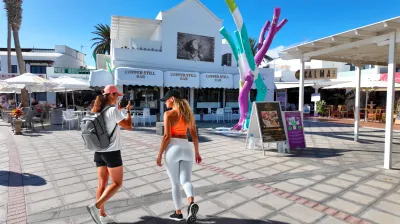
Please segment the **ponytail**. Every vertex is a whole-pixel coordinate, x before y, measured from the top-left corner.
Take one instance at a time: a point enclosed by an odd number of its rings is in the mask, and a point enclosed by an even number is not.
[[[174,107],[178,109],[179,113],[183,118],[185,124],[189,126],[193,124],[195,120],[193,112],[187,100],[183,99],[179,99],[175,98],[174,103]]]
[[[105,95],[98,95],[95,100],[94,105],[91,111],[93,113],[100,113],[105,108],[107,104],[109,99],[109,95],[107,94]]]

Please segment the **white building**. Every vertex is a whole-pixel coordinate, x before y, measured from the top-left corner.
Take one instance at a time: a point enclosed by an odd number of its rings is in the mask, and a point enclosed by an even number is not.
[[[67,75],[88,80],[90,71],[86,69],[85,58],[85,54],[64,45],[56,45],[54,49],[23,48],[22,49],[22,54],[25,68],[25,72],[33,73],[45,78],[55,78],[60,76]],[[13,48],[11,52],[11,60],[12,70],[10,74],[8,71],[8,59],[7,48],[0,48],[0,79],[7,79],[15,76],[20,75],[16,53]],[[56,104],[56,93],[34,93],[33,96],[37,101],[45,101]]]
[[[130,98],[134,100],[137,108],[150,108],[152,114],[163,112],[164,108],[158,101],[169,87],[178,88],[184,96],[190,103],[197,113],[201,110],[207,114],[210,109],[229,107],[238,108],[238,90],[239,80],[237,63],[232,55],[228,44],[223,44],[223,38],[219,31],[223,25],[222,21],[198,0],[186,0],[169,10],[160,12],[155,19],[149,19],[118,16],[111,16],[111,56],[97,55],[97,68],[106,69],[106,57],[115,69],[114,76],[115,84]],[[260,69],[269,90],[266,100],[273,100],[274,86],[273,81],[274,77],[273,69]],[[100,79],[104,79],[104,75],[97,75],[94,71],[91,82],[92,86],[104,86]],[[254,90],[251,95],[256,96]]]

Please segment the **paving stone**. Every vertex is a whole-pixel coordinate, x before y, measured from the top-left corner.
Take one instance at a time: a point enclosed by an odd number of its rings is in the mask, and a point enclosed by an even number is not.
[[[115,201],[127,199],[131,199],[132,198],[127,192],[123,190],[119,190],[116,194],[114,194],[110,200],[111,201]]]
[[[303,187],[296,186],[298,185],[291,184],[287,182],[282,182],[272,185],[272,187],[282,190],[289,192],[294,192],[302,188]]]
[[[196,181],[192,181],[192,184],[194,188],[197,188],[207,186],[213,185],[213,183],[204,179],[200,179]]]
[[[316,176],[311,176],[310,178],[317,181],[320,181],[327,178],[326,176],[320,175],[314,175]]]
[[[296,179],[292,179],[288,180],[288,182],[299,185],[304,186],[308,186],[316,183],[316,181],[307,179],[305,178],[294,178]]]
[[[72,221],[68,218],[63,218],[59,219],[54,219],[46,221],[42,221],[34,224],[40,224],[38,223],[43,224],[70,224],[71,222]]]
[[[47,199],[52,198],[59,196],[56,190],[54,189],[49,189],[51,190],[46,190],[30,194],[26,195],[26,203],[30,203],[39,201]]]
[[[273,211],[262,206],[255,202],[251,201],[249,202],[244,204],[234,209],[235,212],[242,214],[252,219],[259,219],[273,212]]]
[[[234,165],[240,165],[248,162],[240,159],[230,159],[228,162]]]
[[[7,221],[7,206],[0,206],[0,222],[4,222]]]
[[[135,173],[139,176],[143,176],[151,174],[158,172],[160,171],[155,169],[156,168],[150,167],[148,168],[138,170],[134,170]]]
[[[142,176],[141,178],[151,183],[157,181],[161,180],[166,179],[169,177],[162,173],[154,173],[156,174],[145,175],[147,176]],[[125,179],[125,176],[124,177]]]
[[[359,170],[352,170],[346,173],[350,174],[355,175],[363,177],[370,175],[370,173],[368,172],[363,171]]]
[[[309,189],[306,189],[297,193],[296,194],[296,195],[310,199],[317,201],[321,201],[324,200],[329,197],[329,195]]]
[[[158,192],[160,191],[156,189],[156,188],[150,185],[143,185],[143,186],[132,188],[134,189],[130,189],[130,192],[134,195],[138,197],[140,197],[151,194]]]
[[[62,201],[60,197],[55,197],[57,198],[53,198],[36,202],[32,203],[28,203],[26,206],[27,215],[29,215],[42,212],[49,210],[51,210],[57,208],[61,208],[63,205]]]
[[[147,183],[143,180],[138,178],[134,178],[136,179],[124,180],[122,185],[123,187],[128,189],[131,188],[144,185]]]
[[[341,174],[338,176],[336,177],[338,178],[350,181],[351,182],[358,182],[361,178],[361,177],[353,175],[345,174]]]
[[[83,183],[76,183],[78,184],[69,185],[61,187],[58,188],[58,189],[62,195],[64,195],[77,192],[83,191],[88,189],[86,185]]]
[[[70,177],[72,178],[68,178],[60,180],[55,181],[56,185],[59,187],[60,187],[73,184],[81,182],[81,179],[78,177]]]
[[[361,192],[368,195],[374,196],[378,196],[383,195],[381,194],[385,191],[372,187],[371,187],[364,185],[360,184],[362,185],[358,185],[353,189],[356,191]]]
[[[343,190],[342,188],[337,187],[327,184],[318,184],[312,187],[312,188],[316,190],[330,194],[335,194]]]
[[[274,209],[278,210],[283,208],[294,202],[290,200],[282,198],[273,194],[268,194],[257,199],[257,201],[261,203],[269,206]]]
[[[390,202],[386,201],[381,201],[377,204],[373,206],[377,208],[380,210],[382,210],[388,213],[392,213],[393,214],[398,215],[398,212],[400,208],[400,204],[395,203]]]
[[[148,207],[152,213],[153,211],[153,213],[158,216],[162,214],[167,214],[171,213],[172,214],[175,210],[174,202],[171,200],[167,200],[169,201],[162,201],[148,206]]]
[[[379,175],[375,176],[375,180],[376,179],[380,181],[383,181],[391,183],[399,183],[400,181],[400,179],[398,178],[396,178],[391,176],[383,175]]]
[[[345,188],[349,187],[355,183],[343,180],[337,178],[333,178],[331,179],[330,179],[326,181],[325,182],[325,183],[341,187]]]
[[[240,194],[241,195],[251,199],[259,197],[265,194],[266,194],[266,192],[257,188],[256,188],[252,186],[245,186],[245,187],[238,189],[235,192]]]
[[[347,200],[350,200],[354,202],[363,204],[367,205],[373,202],[376,198],[360,194],[357,193],[352,191],[349,191],[345,193],[340,197]]]
[[[233,166],[235,167],[227,168],[226,171],[231,172],[235,174],[241,174],[249,171],[249,170],[244,168],[240,166]]]
[[[361,217],[372,221],[378,223],[400,223],[400,218],[396,216],[374,209],[368,209]]]
[[[216,214],[221,212],[225,210],[226,209],[219,205],[209,200],[206,200],[199,203],[198,204],[200,208],[204,208],[206,209],[202,209],[200,213],[201,213],[202,216],[208,216]]]
[[[400,202],[400,194],[396,193],[392,193],[392,194],[384,198],[386,199],[386,200],[398,203]],[[0,198],[1,200],[1,195]]]
[[[249,170],[258,170],[260,168],[264,167],[264,165],[262,165],[252,162],[248,163],[247,163],[240,165],[243,167]]]
[[[232,221],[238,224],[240,224],[241,219],[243,222],[243,224],[244,224],[248,221],[242,220],[244,218],[242,217],[241,217],[232,212],[224,212],[224,213],[216,215],[218,217],[220,217],[233,219],[236,221]],[[228,220],[227,222],[229,222]],[[216,221],[215,223],[217,223]]]
[[[196,175],[202,177],[210,177],[218,174],[219,173],[210,170],[204,169],[202,170],[200,170],[193,173]]]
[[[270,167],[270,168],[281,171],[287,171],[293,169],[293,167],[287,166],[280,164],[276,164],[271,166]]]
[[[224,161],[216,163],[213,164],[214,167],[222,168],[223,169],[228,167],[232,167],[233,165]]]
[[[267,219],[268,221],[272,223],[275,223],[280,224],[278,223],[285,224],[300,224],[300,223],[292,219],[282,215],[278,214],[276,215],[275,215]]]
[[[327,205],[342,211],[345,211],[349,213],[354,214],[360,211],[362,207],[362,206],[356,204],[349,201],[338,198],[335,198],[325,203],[327,204]]]
[[[388,190],[392,188],[393,186],[394,185],[386,182],[374,180],[370,180],[364,183],[365,184],[375,187],[382,189]]]
[[[150,217],[151,215],[149,212],[142,208],[129,208],[113,216],[121,223],[136,223],[143,222],[143,217]]]
[[[324,216],[325,214],[314,210],[305,206],[295,203],[294,204],[282,210],[281,212],[288,216],[292,217],[293,218],[302,222],[309,223],[313,223]]]
[[[224,205],[228,208],[234,207],[235,206],[241,203],[242,203],[247,200],[243,197],[231,192],[227,192],[227,193],[221,195],[215,198],[215,200]]]
[[[78,192],[70,194],[69,194],[62,196],[63,199],[66,204],[71,204],[86,200],[92,199],[96,197],[88,190],[86,190],[84,191]]]
[[[340,220],[336,218],[329,216],[325,216],[327,217],[323,219],[316,224],[347,224],[347,222]]]

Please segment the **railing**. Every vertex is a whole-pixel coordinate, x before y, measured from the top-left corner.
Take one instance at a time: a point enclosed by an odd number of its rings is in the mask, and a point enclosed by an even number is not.
[[[134,47],[130,48],[133,50],[146,51],[161,52],[162,52],[162,47],[158,48],[153,48],[147,47],[149,48],[143,47]],[[121,49],[130,49],[127,47],[121,47]]]
[[[90,70],[91,71],[94,69],[79,68],[66,68],[58,67],[54,67],[54,73],[58,73],[71,74],[90,74]]]

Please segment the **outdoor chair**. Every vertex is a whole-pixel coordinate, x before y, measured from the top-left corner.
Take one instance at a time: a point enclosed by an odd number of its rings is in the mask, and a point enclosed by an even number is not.
[[[45,111],[43,111],[40,116],[41,117],[33,117],[32,120],[33,123],[41,123],[42,129],[44,129],[44,127],[43,122],[45,117],[44,117],[45,115]]]
[[[151,120],[150,109],[148,108],[144,108],[143,110],[143,114],[139,116],[137,116],[137,119],[142,122],[143,125],[146,126],[146,121],[147,119],[149,123],[151,126]]]
[[[224,117],[226,113],[227,116],[229,121],[232,122],[232,116],[233,112],[231,107],[225,107],[224,110]]]
[[[78,116],[74,116],[70,111],[62,111],[62,119],[63,117],[62,126],[62,130],[64,126],[65,125],[63,124],[68,122],[69,127],[69,131],[71,127],[71,122],[79,121],[78,120]]]
[[[215,116],[214,118],[217,123],[219,123],[219,119],[222,118],[222,123],[224,120],[224,113],[225,113],[223,108],[218,108],[216,111]]]
[[[34,132],[34,128],[32,124],[33,116],[34,118],[35,112],[33,110],[29,110],[29,111],[26,116],[26,117],[22,119],[22,125],[27,131],[28,127],[32,129]]]
[[[330,105],[329,108],[330,113],[330,117],[333,118],[336,116],[338,119],[340,115],[340,111],[339,110],[335,110],[333,105]]]

